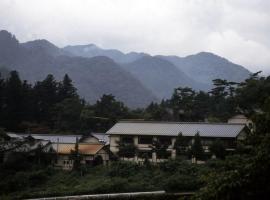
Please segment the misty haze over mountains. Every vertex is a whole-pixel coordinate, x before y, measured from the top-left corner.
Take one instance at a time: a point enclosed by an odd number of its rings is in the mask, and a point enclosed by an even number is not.
[[[21,78],[33,82],[44,79],[49,74],[53,74],[57,80],[61,80],[65,73],[70,76],[78,90],[79,94],[88,101],[92,103],[98,99],[102,94],[113,94],[117,99],[122,101],[130,107],[142,107],[147,105],[152,101],[158,101],[164,98],[169,98],[176,87],[190,87],[196,90],[207,90],[211,88],[212,80],[219,78],[237,82],[242,81],[248,77],[250,73],[247,69],[242,66],[233,63],[223,58],[211,53],[203,52],[185,57],[169,56],[151,56],[146,53],[139,53],[133,52],[125,54],[118,50],[110,49],[102,49],[93,44],[87,45],[67,46],[63,48],[59,48],[53,44],[46,40],[37,40],[24,43],[19,43],[15,36],[6,31],[0,31],[0,61],[1,71],[6,75],[8,70],[16,70],[20,73]]]

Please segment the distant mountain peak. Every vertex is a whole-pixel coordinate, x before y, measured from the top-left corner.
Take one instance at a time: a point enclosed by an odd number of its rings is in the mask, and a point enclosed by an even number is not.
[[[3,43],[9,44],[8,43],[10,42],[15,43],[19,43],[15,36],[16,35],[14,35],[9,32],[5,30],[0,30],[0,44]]]
[[[23,46],[29,48],[37,47],[48,48],[54,48],[58,49],[59,48],[47,40],[45,39],[37,39],[39,40],[35,40],[24,43],[22,43]]]

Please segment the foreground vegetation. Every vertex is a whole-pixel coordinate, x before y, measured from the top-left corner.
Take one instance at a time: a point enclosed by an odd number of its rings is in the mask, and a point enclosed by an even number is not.
[[[238,199],[242,200],[261,199],[269,199],[270,193],[270,77],[259,77],[257,73],[253,75],[243,83],[233,83],[222,80],[214,80],[215,86],[209,93],[201,92],[196,92],[189,88],[176,88],[171,99],[157,103],[152,103],[144,110],[129,110],[120,102],[116,101],[112,95],[105,95],[94,105],[89,105],[79,98],[67,75],[62,82],[57,82],[49,75],[44,81],[36,83],[34,87],[21,82],[16,72],[13,72],[8,80],[0,80],[0,118],[1,125],[8,130],[40,130],[57,131],[98,130],[107,128],[117,120],[125,117],[138,118],[149,120],[162,120],[201,121],[205,119],[212,121],[224,121],[231,115],[238,113],[244,114],[254,121],[251,133],[233,156],[227,156],[220,154],[220,160],[210,160],[204,165],[198,165],[179,160],[166,162],[156,166],[152,166],[148,163],[142,166],[130,163],[115,162],[109,167],[100,166],[89,168],[82,168],[70,172],[58,171],[43,163],[38,165],[25,157],[16,158],[1,165],[0,174],[0,199],[15,199],[62,195],[142,191],[165,190],[169,192],[196,191],[194,199],[217,200],[229,200]],[[26,105],[22,103],[28,93],[33,102]],[[50,102],[52,95],[57,98]],[[182,148],[176,148],[181,152]]]
[[[128,192],[149,191],[166,190],[167,192],[196,191],[201,187],[203,182],[201,181],[200,176],[209,172],[214,165],[210,162],[206,165],[197,165],[186,162],[186,161],[177,160],[163,163],[158,166],[146,165],[139,165],[127,162],[115,162],[108,166],[99,166],[86,168],[82,168],[81,171],[66,171],[56,170],[50,167],[43,168],[45,167],[23,164],[26,166],[13,166],[6,164],[1,166],[0,183],[0,187],[1,199],[16,199],[36,197],[54,196],[58,196],[80,194],[90,194],[107,193]]]

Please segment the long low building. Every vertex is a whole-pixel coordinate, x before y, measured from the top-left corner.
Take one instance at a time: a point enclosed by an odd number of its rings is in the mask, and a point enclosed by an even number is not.
[[[238,141],[244,139],[249,131],[245,124],[231,123],[212,123],[178,122],[169,122],[125,121],[121,121],[115,125],[105,133],[109,135],[110,147],[111,152],[115,154],[119,153],[119,143],[126,143],[133,144],[137,147],[139,151],[145,152],[151,155],[152,151],[151,145],[155,139],[161,143],[167,142],[168,146],[167,152],[170,152],[172,157],[175,157],[175,152],[173,148],[177,136],[181,133],[185,137],[190,138],[190,145],[192,144],[194,135],[199,132],[205,152],[209,152],[209,147],[215,140],[220,139],[223,143],[227,151],[231,151],[235,150]],[[159,160],[153,157],[149,160],[154,162]]]

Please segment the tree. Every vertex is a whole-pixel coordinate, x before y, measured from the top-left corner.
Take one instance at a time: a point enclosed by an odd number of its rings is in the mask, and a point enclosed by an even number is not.
[[[161,143],[159,140],[155,139],[154,138],[152,145],[152,151],[156,153],[157,157],[158,158],[162,159],[166,159],[168,156],[168,154],[167,149],[169,145],[165,143]]]
[[[180,132],[176,138],[176,140],[174,144],[174,148],[176,151],[176,155],[180,156],[181,155],[186,155],[187,151],[187,148],[189,144],[189,140],[188,138],[183,136],[181,132]]]
[[[148,120],[166,121],[170,120],[174,117],[172,117],[170,112],[168,111],[170,110],[168,101],[162,100],[160,104],[152,102],[151,103],[145,110],[144,118]]]
[[[191,148],[191,152],[192,154],[196,159],[197,160],[203,160],[204,158],[204,152],[203,147],[201,141],[200,135],[199,132],[197,132],[194,137],[193,143]]]
[[[14,71],[10,71],[10,77],[7,79],[6,84],[4,95],[5,95],[4,104],[3,115],[4,113],[4,119],[3,117],[5,127],[9,130],[17,130],[19,123],[22,121],[23,117],[23,96],[22,83],[19,77],[18,72]]]
[[[80,117],[81,113],[84,106],[80,99],[76,98],[67,98],[62,101],[62,102],[55,104],[51,110],[51,114],[53,117],[54,128],[59,130],[66,131],[70,131],[68,130],[75,131],[80,130],[80,124],[81,126]]]
[[[1,123],[4,117],[3,110],[4,112],[4,105],[5,93],[4,95],[5,89],[5,82],[4,77],[3,79],[1,72],[0,75],[0,125],[4,125],[2,124]]]
[[[219,199],[224,200],[232,199],[247,200],[259,199],[266,200],[269,198],[270,192],[270,148],[270,137],[268,136],[263,139],[261,144],[255,148],[255,151],[251,155],[241,156],[236,155],[232,157],[227,157],[225,161],[222,161],[221,168],[212,171],[204,176],[202,180],[204,181],[205,185],[195,196],[194,199],[211,200]]]
[[[70,157],[71,160],[73,160],[73,170],[80,170],[81,163],[81,159],[82,159],[81,155],[79,151],[79,141],[77,137],[76,140],[76,141],[74,150],[71,150]]]
[[[224,159],[226,155],[226,151],[224,146],[221,140],[219,139],[215,140],[210,146],[210,149],[211,153],[217,157],[217,158]]]
[[[60,84],[59,82],[59,87],[58,91],[59,101],[62,101],[67,98],[78,98],[78,95],[76,91],[76,88],[73,86],[72,81],[66,73],[65,75],[62,82]]]
[[[7,134],[4,129],[0,127],[0,139],[3,139],[4,141],[9,140],[11,138]],[[1,149],[1,147],[0,148]],[[1,146],[1,145],[0,145]]]
[[[117,153],[120,158],[125,158],[123,157],[129,158],[133,158],[137,154],[137,150],[138,150],[133,141],[133,143],[125,143],[121,141],[118,142],[119,149],[118,153]]]
[[[118,120],[126,117],[128,112],[128,108],[124,106],[125,105],[121,102],[116,100],[114,96],[112,95],[103,95],[100,100],[98,100],[94,106],[95,110],[95,116],[98,118],[106,118],[109,120],[101,120],[100,123],[102,123],[102,126],[104,130],[106,130],[114,124]]]
[[[35,108],[35,119],[40,123],[44,123],[48,124],[52,129],[53,125],[53,124],[51,112],[51,108],[57,103],[58,103],[57,93],[58,89],[58,84],[55,80],[53,76],[54,75],[49,74],[43,81],[39,81],[35,84],[34,88]]]
[[[180,87],[175,89],[171,99],[170,102],[173,112],[174,120],[179,121],[177,120],[184,121],[193,121],[194,116],[193,115],[194,98],[196,93],[190,88],[182,88]]]

